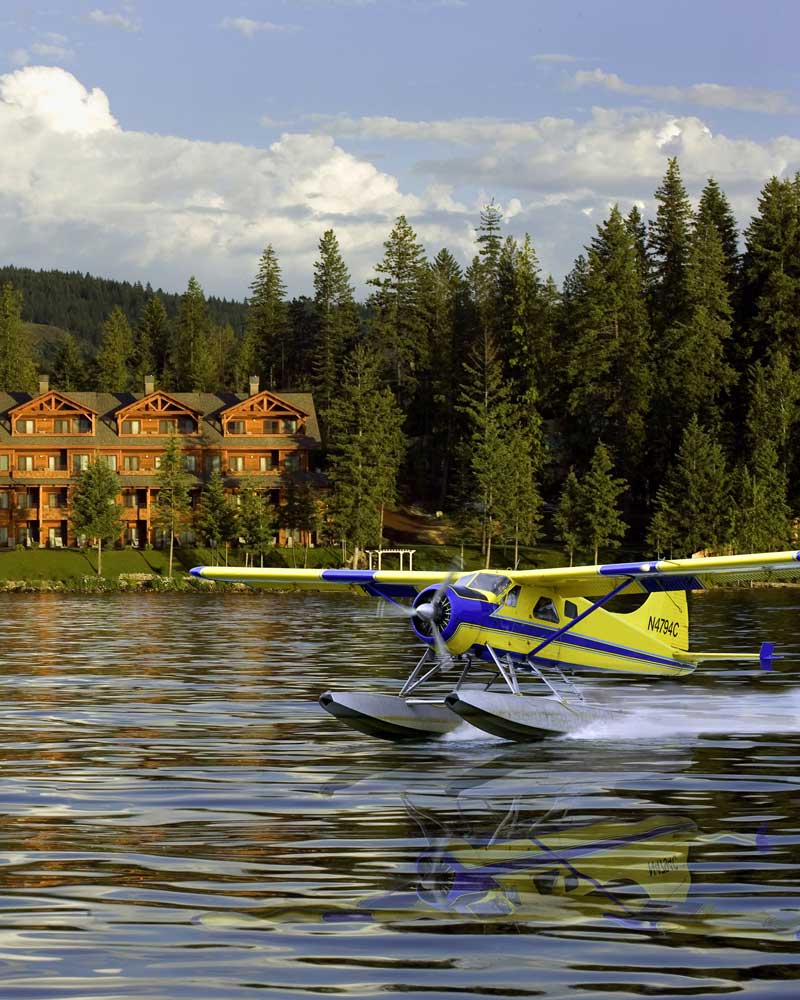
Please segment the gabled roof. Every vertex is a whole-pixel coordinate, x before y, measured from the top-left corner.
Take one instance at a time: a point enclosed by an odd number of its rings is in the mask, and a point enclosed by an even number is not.
[[[250,417],[292,416],[306,418],[310,415],[298,406],[287,401],[269,390],[263,390],[257,394],[249,397],[242,401],[235,403],[221,412],[220,417],[226,422],[231,418],[236,416]]]
[[[13,417],[23,413],[54,415],[64,413],[81,413],[96,416],[98,412],[83,404],[56,390],[49,391],[20,404],[8,411],[9,416]]]
[[[202,411],[178,400],[162,391],[158,390],[117,410],[114,416],[120,421],[133,414],[141,415],[162,416],[178,415],[188,412],[199,418],[203,415]]]

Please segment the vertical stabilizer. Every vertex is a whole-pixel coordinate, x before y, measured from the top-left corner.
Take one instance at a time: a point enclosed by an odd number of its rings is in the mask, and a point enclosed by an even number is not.
[[[627,614],[626,618],[645,632],[665,642],[676,649],[686,651],[689,647],[689,632],[688,605],[685,591],[653,592],[637,610]]]

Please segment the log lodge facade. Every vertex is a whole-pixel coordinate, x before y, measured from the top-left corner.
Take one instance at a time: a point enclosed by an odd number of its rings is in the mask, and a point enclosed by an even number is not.
[[[305,474],[312,470],[311,454],[320,448],[319,431],[311,393],[259,391],[258,379],[251,378],[249,395],[229,393],[177,393],[155,390],[153,379],[144,379],[144,394],[52,391],[45,376],[40,378],[38,394],[0,391],[0,546],[31,545],[62,547],[79,543],[70,524],[70,496],[82,469],[91,461],[104,460],[119,477],[125,543],[137,547],[163,542],[152,525],[161,459],[170,436],[178,434],[190,485],[193,508],[210,474],[217,469],[223,476],[227,493],[234,495],[247,486],[265,494],[276,507],[282,499],[281,477],[287,473]]]

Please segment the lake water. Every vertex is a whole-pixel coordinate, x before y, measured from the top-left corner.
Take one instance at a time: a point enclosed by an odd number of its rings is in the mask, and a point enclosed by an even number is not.
[[[596,997],[797,997],[800,972],[800,597],[800,589],[705,594],[692,599],[693,647],[752,650],[769,637],[786,656],[771,674],[719,664],[680,682],[610,679],[603,690],[626,709],[616,722],[541,743],[517,746],[490,739],[410,746],[385,743],[352,732],[320,710],[315,698],[328,687],[393,692],[417,655],[408,623],[376,612],[373,602],[347,596],[136,595],[124,596],[0,595],[4,632],[0,686],[0,999],[14,998],[296,998],[329,995],[351,998]]]

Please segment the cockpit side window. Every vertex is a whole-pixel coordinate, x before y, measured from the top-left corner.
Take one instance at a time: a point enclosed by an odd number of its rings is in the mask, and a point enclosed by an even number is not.
[[[558,623],[559,617],[556,608],[552,599],[548,597],[542,596],[537,601],[533,610],[533,617],[543,621]]]
[[[564,611],[565,617],[573,619],[578,616],[578,610],[577,606],[574,602],[569,600],[565,600],[564,605]]]
[[[511,582],[508,577],[499,574],[479,572],[468,583],[468,587],[490,593],[495,596],[499,596],[504,592]]]
[[[516,608],[518,604],[521,590],[521,586],[514,586],[507,594],[505,598],[505,604],[507,607]]]

